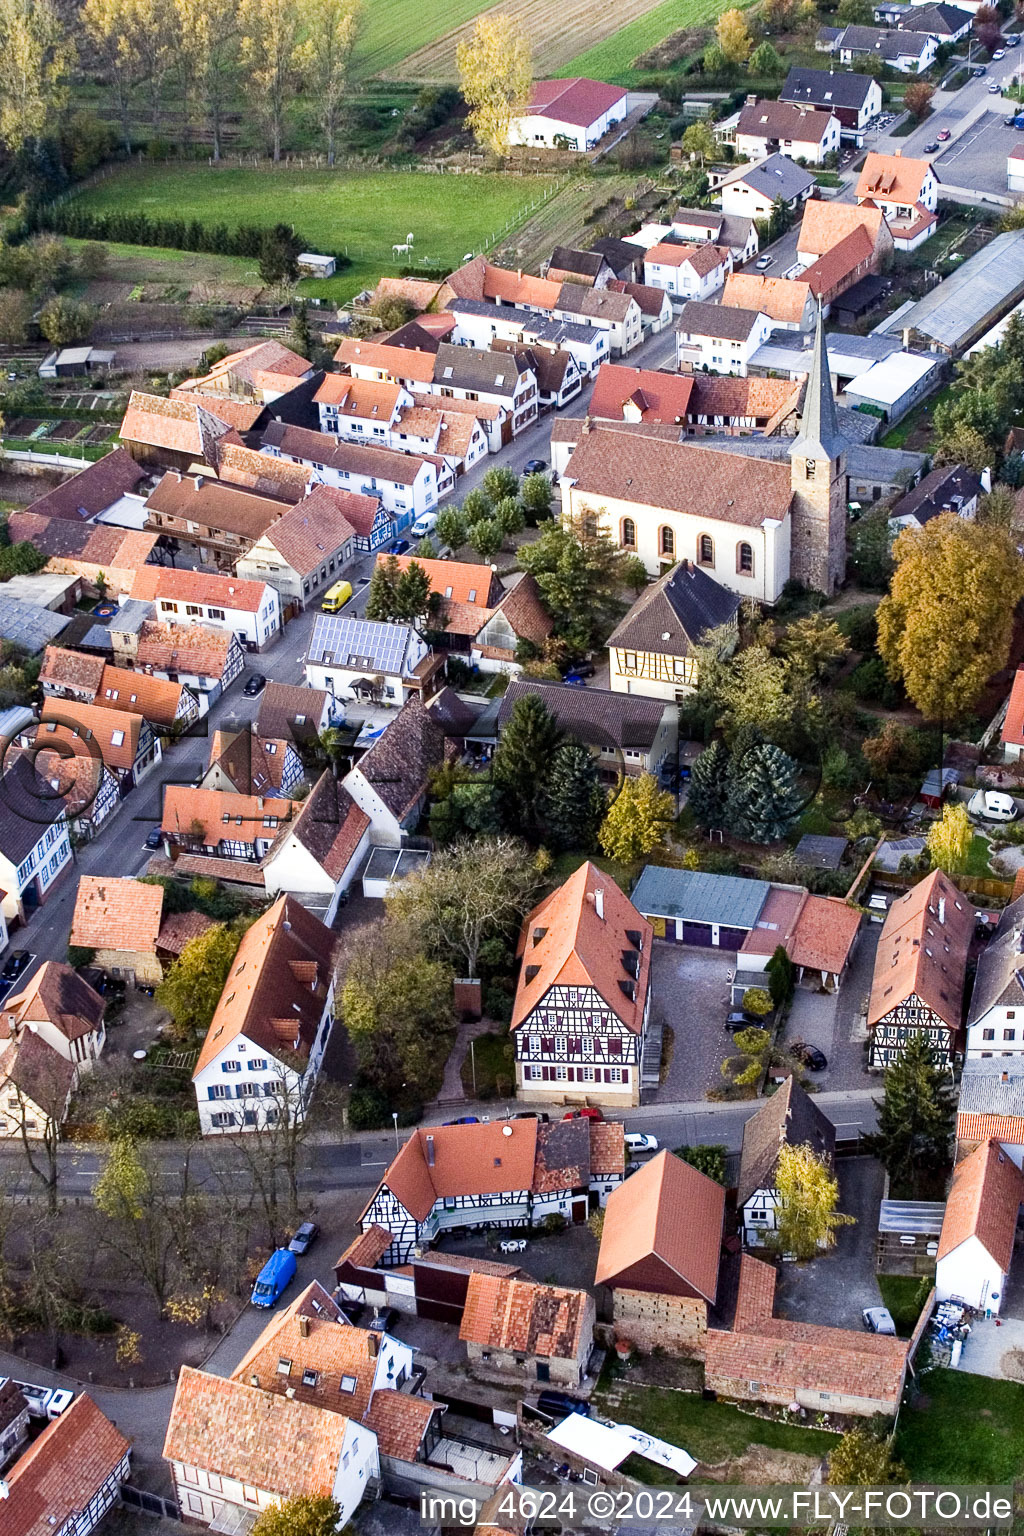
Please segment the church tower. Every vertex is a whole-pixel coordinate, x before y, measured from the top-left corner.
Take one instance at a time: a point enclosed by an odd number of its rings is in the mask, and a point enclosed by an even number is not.
[[[847,482],[844,440],[840,434],[828,367],[823,321],[820,306],[799,430],[790,450],[792,499],[791,510],[791,577],[801,581],[809,588],[831,595],[845,577],[846,557]]]

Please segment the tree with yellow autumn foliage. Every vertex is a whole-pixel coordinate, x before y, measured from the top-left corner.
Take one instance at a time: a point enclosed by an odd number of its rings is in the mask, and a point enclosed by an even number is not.
[[[305,36],[297,52],[297,59],[306,89],[315,106],[318,121],[323,133],[328,166],[334,166],[336,141],[344,104],[348,96],[349,66],[357,32],[360,0],[305,0],[304,9]]]
[[[11,153],[17,153],[27,141],[44,136],[52,127],[53,119],[67,101],[68,79],[75,57],[74,46],[50,0],[0,0],[0,139]]]
[[[932,824],[927,837],[927,846],[933,865],[952,875],[965,870],[974,834],[966,806],[961,803],[944,805],[941,820]]]
[[[1006,665],[1009,655],[1015,606],[1024,593],[1024,567],[1012,538],[1004,528],[963,519],[951,512],[930,520],[922,530],[906,529],[892,547],[896,566],[888,593],[877,609],[878,647],[890,679],[901,680],[911,700],[926,718],[955,720],[972,710],[990,677]]]
[[[753,44],[744,16],[739,9],[733,8],[722,13],[716,25],[717,42],[728,64],[738,65],[745,63],[752,52]]]
[[[265,123],[273,161],[280,161],[285,117],[294,99],[298,84],[297,56],[301,21],[300,7],[296,0],[241,0],[239,11],[241,27],[241,59],[248,74],[249,98]]]
[[[780,1252],[795,1254],[798,1259],[809,1259],[835,1245],[837,1228],[856,1223],[854,1218],[836,1211],[839,1195],[838,1183],[828,1163],[807,1144],[795,1145],[784,1143],[780,1146],[774,1184],[778,1196],[777,1227],[772,1236],[773,1244]]]
[[[478,142],[498,157],[507,151],[512,119],[527,105],[533,76],[529,47],[518,21],[506,13],[485,13],[478,17],[470,39],[457,45],[456,55],[462,93],[470,109],[468,120]]]

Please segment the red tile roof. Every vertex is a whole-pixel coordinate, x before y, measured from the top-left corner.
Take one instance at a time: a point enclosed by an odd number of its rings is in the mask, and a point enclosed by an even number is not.
[[[649,922],[641,916],[610,877],[588,861],[526,917],[518,944],[522,967],[516,993],[511,1028],[519,1028],[553,986],[593,986],[613,1013],[634,1033],[642,1032],[648,985],[653,931]],[[636,972],[624,968],[623,956],[636,960]],[[642,944],[639,953],[629,934],[635,934]],[[627,983],[631,996],[618,983]]]
[[[357,532],[367,534],[380,507],[375,498],[321,485],[283,515],[268,529],[266,538],[299,576],[307,576],[349,542]]]
[[[272,839],[278,827],[267,827],[267,817],[278,825],[288,822],[295,810],[294,802],[287,799],[167,783],[165,787],[161,826],[165,833],[186,840],[192,838],[206,846],[217,846],[222,840],[253,844],[258,839]]]
[[[941,1262],[970,1238],[975,1236],[1004,1274],[1010,1272],[1019,1208],[1024,1199],[1024,1175],[995,1139],[990,1139],[980,1145],[955,1167],[945,1210],[938,1246],[937,1261]]]
[[[44,699],[40,714],[40,723],[35,732],[35,744],[40,748],[59,744],[58,751],[93,760],[98,756],[106,767],[119,774],[131,769],[138,753],[142,721],[139,716],[120,710],[82,703],[76,700],[49,697]]]
[[[794,965],[839,975],[845,966],[858,934],[861,920],[861,913],[841,899],[811,895],[803,902],[787,951]]]
[[[139,668],[150,668],[160,671],[178,671],[199,677],[219,680],[227,667],[232,649],[238,642],[231,631],[202,624],[196,624],[186,627],[153,620],[145,622],[140,630],[136,658]]]
[[[623,100],[626,95],[625,89],[600,81],[578,77],[578,78],[535,81],[525,115],[543,116],[580,127],[588,127]]]
[[[609,1194],[594,1283],[649,1289],[641,1280],[644,1266],[653,1258],[713,1305],[716,1298],[726,1191],[718,1183],[667,1151],[663,1151]]]
[[[60,1417],[50,1423],[5,1475],[9,1495],[1,1504],[3,1536],[50,1536],[64,1531],[71,1518],[81,1512],[119,1470],[130,1452],[130,1442],[120,1433],[86,1393],[80,1394]]]
[[[164,894],[162,887],[144,883],[134,878],[81,875],[79,881],[71,929],[71,944],[78,947],[144,952],[154,952],[161,923]]]
[[[35,1023],[50,1023],[68,1040],[74,1040],[99,1030],[102,1024],[105,1005],[102,997],[65,962],[47,961],[36,971],[27,984],[5,1002],[0,1018],[0,1039],[25,1026]]]
[[[414,1462],[431,1419],[440,1406],[431,1400],[386,1388],[375,1391],[363,1421],[376,1435],[379,1454],[401,1461]]]
[[[417,1221],[424,1221],[439,1198],[530,1190],[533,1178],[537,1141],[537,1121],[518,1121],[433,1127],[428,1131],[419,1129],[405,1142],[384,1175],[383,1182]],[[506,1127],[510,1127],[512,1135],[504,1135]]]
[[[146,566],[136,572],[130,595],[134,600],[167,600],[221,607],[230,610],[258,613],[266,599],[268,588],[264,582],[240,580],[236,577],[186,569],[176,570],[164,567]]]
[[[626,405],[634,406],[643,422],[684,423],[695,382],[690,376],[668,374],[604,362],[597,371],[589,409],[590,416],[623,420]]]
[[[934,871],[891,904],[878,944],[867,1021],[869,1029],[913,994],[954,1032],[960,1027],[967,958],[974,929],[973,906],[940,869]]]
[[[587,1323],[593,1321],[592,1303],[586,1291],[545,1285],[526,1279],[498,1277],[477,1272],[470,1274],[459,1337],[463,1342],[545,1358],[575,1360],[586,1342],[585,1331]]]
[[[135,715],[160,726],[170,727],[176,719],[184,685],[153,677],[139,671],[108,665],[104,666],[94,704],[99,708],[118,710]]]
[[[1024,668],[1019,668],[1015,674],[1000,739],[1004,744],[1024,747]]]

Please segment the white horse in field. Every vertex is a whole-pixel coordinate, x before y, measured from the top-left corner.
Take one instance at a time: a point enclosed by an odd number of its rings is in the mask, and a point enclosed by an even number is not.
[[[392,247],[393,256],[404,255],[408,255],[410,251],[410,245],[407,243],[395,243]]]

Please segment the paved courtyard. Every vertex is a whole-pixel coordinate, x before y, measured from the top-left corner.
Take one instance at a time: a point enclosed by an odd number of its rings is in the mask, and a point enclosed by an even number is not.
[[[736,965],[736,955],[731,951],[683,946],[655,940],[652,963],[652,1015],[674,1031],[674,1052],[666,1080],[652,1096],[654,1102],[692,1101],[704,1097],[709,1089],[722,1083],[720,1064],[729,1052],[731,1042],[724,1026],[729,1009],[729,978]]]
[[[788,1319],[853,1328],[862,1328],[862,1309],[883,1304],[875,1272],[875,1246],[878,1216],[884,1180],[884,1170],[873,1158],[859,1157],[839,1161],[840,1211],[855,1218],[855,1225],[839,1228],[835,1249],[811,1262],[783,1264],[779,1267],[777,1314]]]

